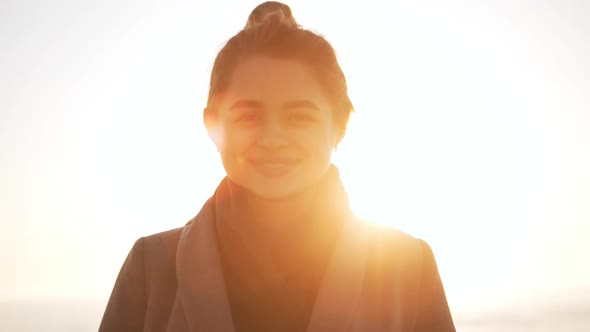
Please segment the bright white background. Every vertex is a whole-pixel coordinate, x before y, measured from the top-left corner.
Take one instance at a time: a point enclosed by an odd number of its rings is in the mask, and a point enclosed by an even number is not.
[[[348,134],[333,159],[341,170],[354,207],[359,215],[399,228],[427,240],[434,249],[453,312],[502,307],[528,301],[572,301],[590,289],[590,22],[590,3],[585,1],[451,1],[353,1],[290,1],[295,17],[303,26],[322,33],[334,46],[349,82],[350,93],[356,108]],[[181,226],[196,214],[223,175],[217,152],[205,133],[201,118],[214,56],[226,40],[241,29],[249,13],[259,1],[1,1],[0,10],[0,300],[71,299],[107,299],[120,266],[134,241],[141,236]]]

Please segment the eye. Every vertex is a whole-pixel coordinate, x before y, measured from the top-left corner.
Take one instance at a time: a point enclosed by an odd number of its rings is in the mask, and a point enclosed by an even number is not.
[[[306,113],[300,112],[302,113],[294,113],[289,116],[290,121],[297,123],[309,123],[314,122],[316,121],[314,117]]]
[[[242,112],[241,114],[236,117],[235,121],[242,124],[246,124],[248,125],[256,123],[261,120],[260,119],[260,115],[255,112]]]
[[[243,115],[238,118],[239,121],[254,121],[258,119],[258,116],[254,114],[245,114],[247,115]]]

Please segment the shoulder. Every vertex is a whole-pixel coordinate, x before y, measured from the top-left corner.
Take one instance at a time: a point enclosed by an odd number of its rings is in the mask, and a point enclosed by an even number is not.
[[[421,250],[422,245],[427,245],[425,241],[419,238],[413,236],[399,229],[377,223],[367,220],[359,220],[357,222],[358,226],[368,233],[370,242],[372,246],[376,246],[383,247],[383,249],[393,249],[402,250],[402,249],[414,251],[415,250]]]
[[[178,243],[179,239],[184,227],[179,227],[174,229],[173,229],[153,234],[146,236],[142,238],[144,242],[144,246],[152,246],[156,245],[169,246],[174,245],[174,246]]]
[[[136,240],[131,249],[130,255],[136,257],[140,256],[144,259],[151,254],[163,251],[175,251],[181,234],[184,227],[181,227],[161,232],[142,237]]]
[[[130,255],[133,261],[141,262],[133,265],[142,270],[145,288],[151,290],[154,285],[157,289],[174,285],[176,277],[176,259],[178,243],[184,227],[177,228],[145,236],[138,239],[133,246]]]
[[[119,273],[98,331],[112,331],[116,330],[137,331],[142,329],[148,304],[150,302],[159,303],[155,306],[160,307],[165,304],[170,304],[175,293],[176,281],[175,269],[176,259],[176,247],[183,229],[182,227],[139,238],[132,247]]]
[[[141,248],[146,265],[147,263],[155,261],[166,261],[172,263],[175,261],[176,254],[178,243],[184,227],[181,227],[153,234],[143,237],[136,241],[133,251],[138,247]]]
[[[157,233],[142,237],[136,240],[129,253],[123,268],[125,270],[143,270],[144,275],[149,275],[154,273],[169,272],[174,271],[175,268],[177,248],[180,237],[184,227],[177,228]]]
[[[381,264],[392,265],[403,268],[408,271],[414,270],[418,272],[426,261],[432,257],[432,251],[428,243],[422,239],[413,236],[401,230],[366,220],[361,220],[358,227],[363,228],[368,234],[369,243],[368,246],[371,259]]]

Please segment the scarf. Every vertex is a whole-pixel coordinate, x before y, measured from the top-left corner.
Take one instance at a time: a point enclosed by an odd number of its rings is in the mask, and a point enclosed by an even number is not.
[[[184,227],[178,243],[176,260],[177,292],[169,320],[168,331],[206,331],[233,332],[249,328],[252,322],[243,317],[250,312],[240,310],[251,304],[263,311],[253,324],[263,324],[262,328],[285,326],[293,330],[305,330],[309,332],[340,331],[350,326],[353,314],[359,304],[366,263],[366,258],[370,232],[353,218],[348,207],[346,195],[334,166],[319,183],[314,206],[306,219],[274,230],[274,236],[264,238],[268,241],[257,242],[263,238],[247,226],[248,218],[243,218],[235,207],[239,206],[239,193],[233,193],[232,183],[224,178],[214,195],[204,205],[198,214]],[[272,316],[280,317],[273,322],[264,324],[259,321]],[[271,257],[272,263],[260,262]],[[271,256],[267,250],[277,250]],[[254,301],[247,297],[252,294]],[[283,266],[282,261],[290,262]]]
[[[332,165],[318,183],[310,208],[296,219],[277,225],[270,225],[263,220],[253,220],[248,207],[244,202],[245,190],[227,178],[222,181],[214,196],[216,233],[219,246],[224,277],[236,331],[305,331],[327,263],[341,234],[343,224],[350,219],[351,214],[347,195],[340,179],[338,169]]]

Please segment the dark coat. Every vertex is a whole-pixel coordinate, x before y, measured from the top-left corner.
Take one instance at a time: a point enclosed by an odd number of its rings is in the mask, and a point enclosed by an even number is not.
[[[353,221],[348,224],[330,262],[318,293],[307,331],[381,331],[450,332],[455,330],[433,253],[427,243],[396,230],[368,222]],[[226,293],[211,209],[206,205],[197,216],[184,227],[141,238],[136,242],[124,263],[116,282],[98,331],[234,331],[232,316]]]

